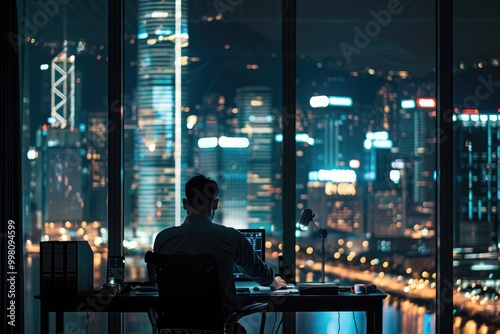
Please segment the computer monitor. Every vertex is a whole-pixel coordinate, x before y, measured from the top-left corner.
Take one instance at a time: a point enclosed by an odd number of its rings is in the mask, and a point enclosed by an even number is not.
[[[265,239],[266,233],[265,229],[239,229],[240,232],[245,236],[252,246],[255,252],[261,259],[261,260],[265,262]],[[247,277],[237,265],[234,265],[233,272],[233,276],[236,281],[249,281],[251,278]]]

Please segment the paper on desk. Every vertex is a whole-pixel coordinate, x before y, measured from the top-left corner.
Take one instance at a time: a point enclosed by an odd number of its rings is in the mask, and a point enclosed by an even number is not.
[[[135,291],[135,295],[158,295],[158,291]]]
[[[266,287],[257,287],[255,288],[250,290],[250,294],[268,294],[266,295],[273,294],[279,294],[277,295],[285,294],[296,293],[299,291],[296,289],[292,289],[274,290],[270,289],[272,288]]]

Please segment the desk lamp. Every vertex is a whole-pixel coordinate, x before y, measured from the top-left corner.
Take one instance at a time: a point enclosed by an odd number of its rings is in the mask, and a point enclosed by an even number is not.
[[[307,227],[311,221],[319,233],[319,235],[322,240],[322,278],[321,282],[325,284],[325,241],[327,234],[327,233],[326,229],[320,228],[317,225],[313,220],[315,213],[313,213],[311,209],[304,209],[304,210],[299,222],[302,226]]]

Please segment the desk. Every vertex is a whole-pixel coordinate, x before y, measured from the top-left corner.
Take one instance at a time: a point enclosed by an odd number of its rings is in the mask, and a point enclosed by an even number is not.
[[[387,295],[381,292],[366,294],[356,294],[348,292],[341,292],[337,295],[307,295],[275,293],[271,292],[265,293],[238,294],[238,298],[242,306],[257,302],[269,302],[269,312],[285,312],[289,313],[302,312],[354,311],[362,311],[366,313],[368,333],[382,334],[382,314],[383,300]],[[56,333],[62,333],[64,328],[64,312],[146,312],[157,307],[158,299],[157,295],[135,295],[113,296],[104,289],[91,295],[84,296],[55,298],[35,296],[35,298],[40,300],[41,312],[41,333],[49,333],[49,312],[56,312]]]

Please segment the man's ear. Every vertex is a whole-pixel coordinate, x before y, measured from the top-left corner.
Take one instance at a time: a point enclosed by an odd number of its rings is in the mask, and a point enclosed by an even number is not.
[[[219,199],[214,199],[212,207],[213,210],[217,210],[218,209]]]
[[[183,198],[182,203],[183,201],[183,208],[184,210],[188,210],[188,202],[186,198]]]

